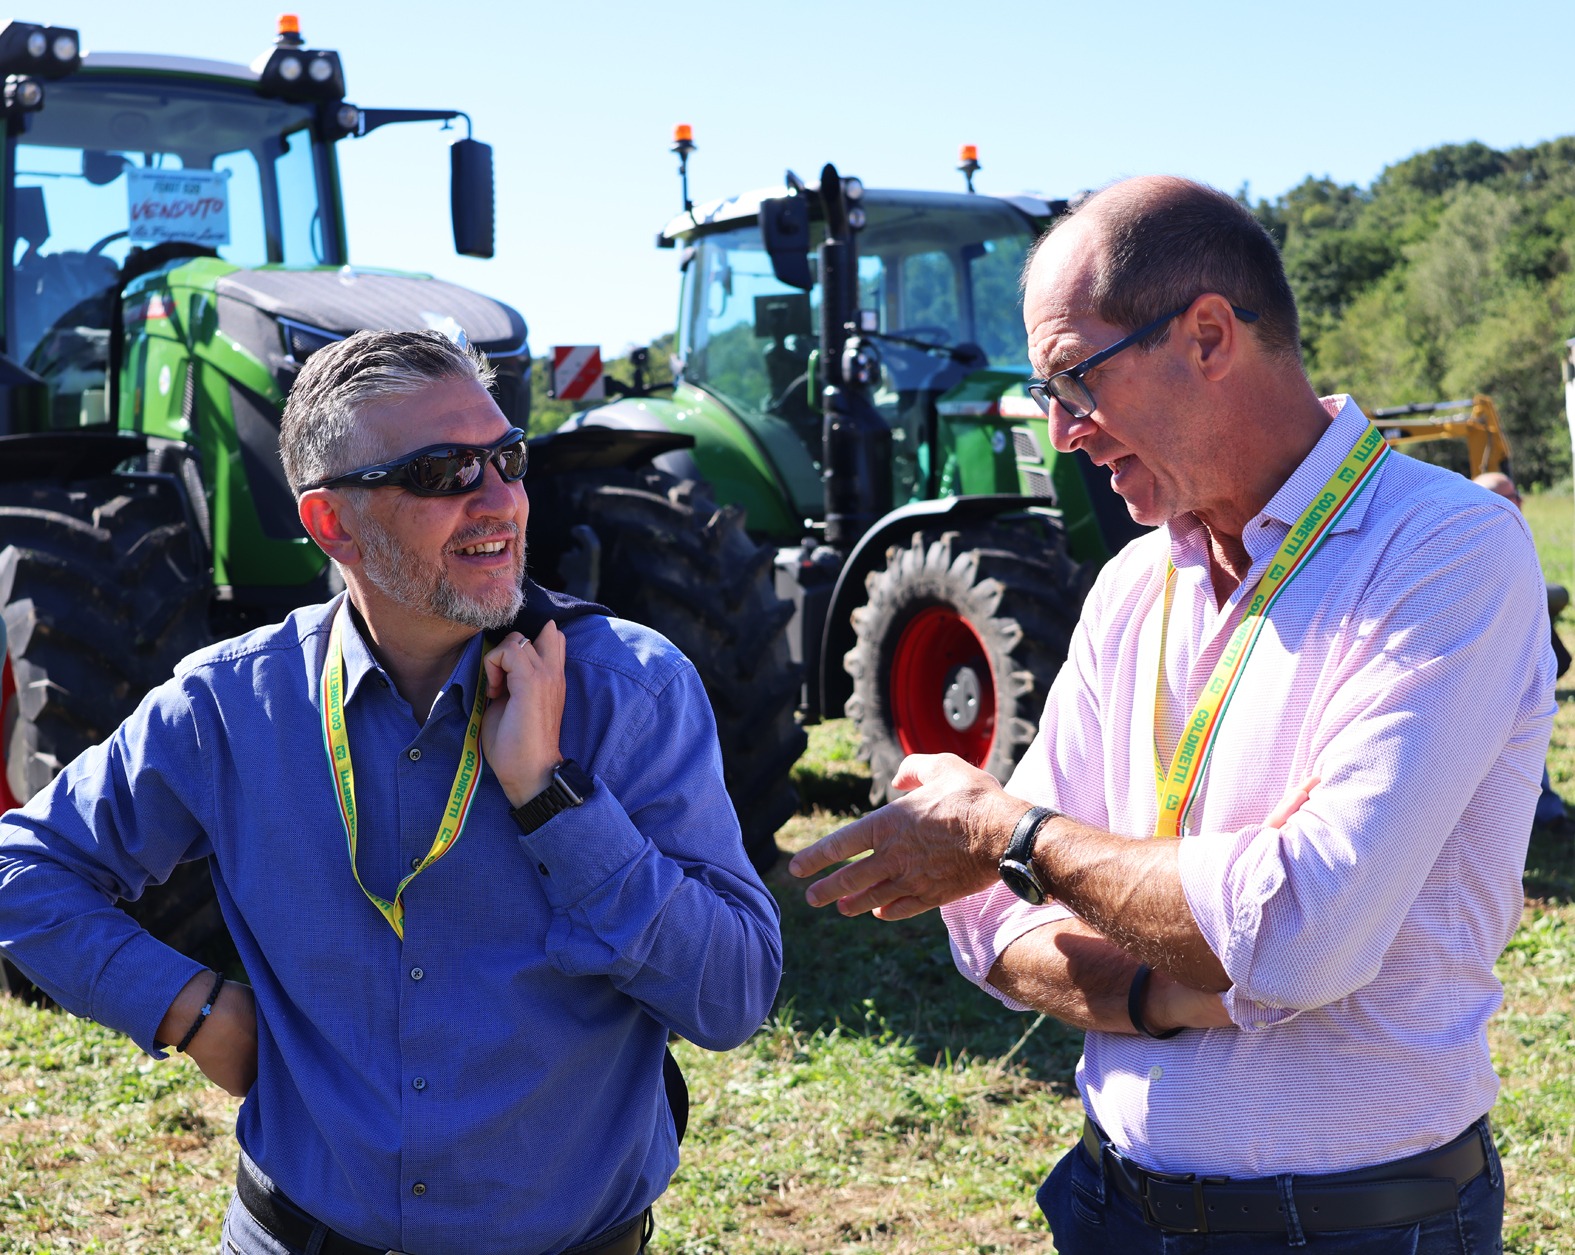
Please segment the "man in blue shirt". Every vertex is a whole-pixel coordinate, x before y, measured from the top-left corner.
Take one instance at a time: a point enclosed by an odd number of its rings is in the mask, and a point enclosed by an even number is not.
[[[659,634],[552,597],[525,580],[524,443],[489,396],[485,361],[433,333],[363,332],[313,355],[295,384],[284,417],[280,445],[305,529],[342,570],[348,593],[190,657],[107,742],[82,755],[44,792],[0,821],[0,948],[65,1008],[122,1030],[157,1057],[173,1042],[242,1104],[240,1181],[225,1222],[225,1249],[243,1252],[637,1252],[648,1234],[649,1209],[677,1166],[677,1134],[662,1080],[669,1033],[714,1050],[739,1045],[767,1016],[782,966],[776,906],[747,861],[722,776],[711,710],[693,667]],[[193,858],[211,858],[217,895],[251,984],[226,983],[148,935],[112,905]]]

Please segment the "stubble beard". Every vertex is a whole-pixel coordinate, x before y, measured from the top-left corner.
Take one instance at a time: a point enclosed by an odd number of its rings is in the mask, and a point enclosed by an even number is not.
[[[515,561],[510,579],[494,581],[493,587],[479,596],[468,595],[453,585],[440,563],[428,562],[404,549],[376,521],[363,515],[359,520],[363,577],[393,602],[408,609],[438,617],[482,632],[510,627],[524,603],[523,580],[525,565],[525,542],[516,532]],[[464,546],[468,537],[461,535],[452,542],[454,547]],[[485,528],[487,535],[496,535],[498,527],[495,523]]]

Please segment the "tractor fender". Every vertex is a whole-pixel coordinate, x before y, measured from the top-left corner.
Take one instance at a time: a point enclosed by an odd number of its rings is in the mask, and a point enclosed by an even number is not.
[[[1015,494],[980,494],[915,502],[896,508],[882,517],[862,536],[838,574],[826,615],[819,654],[820,711],[823,717],[838,718],[853,687],[842,660],[857,641],[850,614],[866,600],[866,576],[884,563],[889,546],[907,544],[914,531],[964,524],[1012,513],[1028,513],[1061,530],[1061,511],[1044,506],[1045,499]]]

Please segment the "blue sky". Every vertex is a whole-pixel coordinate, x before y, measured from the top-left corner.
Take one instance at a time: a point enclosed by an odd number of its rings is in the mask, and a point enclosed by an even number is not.
[[[510,302],[526,316],[537,353],[553,343],[599,342],[614,354],[672,328],[677,296],[674,254],[653,248],[654,233],[681,207],[670,129],[679,121],[696,128],[690,187],[696,201],[780,182],[789,166],[809,178],[828,160],[873,186],[961,189],[956,150],[965,141],[980,146],[979,190],[1064,195],[1128,174],[1167,171],[1274,197],[1312,173],[1365,185],[1388,163],[1447,141],[1518,147],[1575,130],[1568,3],[1323,3],[1314,5],[1129,3],[1078,6],[1029,0],[696,2],[666,7],[620,1],[449,4],[317,0],[298,9],[307,43],[342,53],[351,100],[365,107],[456,107],[473,115],[476,137],[494,145],[498,184],[498,257],[486,262],[455,257],[447,220],[447,137],[435,125],[395,127],[341,145],[354,261],[428,271]],[[80,28],[87,51],[157,51],[248,63],[271,42],[281,4],[236,0],[139,5],[83,0],[21,17]]]

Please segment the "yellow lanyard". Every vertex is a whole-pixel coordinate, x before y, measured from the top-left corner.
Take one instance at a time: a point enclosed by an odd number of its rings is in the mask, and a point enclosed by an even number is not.
[[[1369,425],[1307,510],[1292,527],[1275,558],[1256,585],[1244,615],[1207,682],[1198,705],[1184,725],[1168,773],[1161,765],[1158,737],[1162,719],[1166,638],[1176,576],[1174,565],[1167,562],[1155,690],[1154,760],[1157,802],[1156,837],[1178,837],[1216,741],[1216,733],[1274,601],[1306,563],[1388,454],[1389,448],[1378,431]]]
[[[344,712],[343,613],[333,623],[322,683],[322,707],[325,749],[334,778],[353,876],[365,895],[386,919],[398,937],[403,940],[404,914],[402,892],[418,875],[448,852],[461,836],[482,774],[483,762],[479,747],[482,717],[487,705],[484,671],[478,670],[475,699],[451,793],[432,846],[413,871],[399,883],[392,901],[371,892],[362,882],[357,867],[357,816],[352,765]]]

